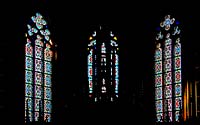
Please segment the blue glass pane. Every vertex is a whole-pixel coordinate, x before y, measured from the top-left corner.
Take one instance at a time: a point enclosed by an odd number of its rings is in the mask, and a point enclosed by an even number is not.
[[[25,82],[28,83],[33,83],[32,78],[32,71],[25,70]]]
[[[31,70],[33,69],[33,59],[30,57],[26,57],[25,64],[26,62],[26,69]]]
[[[51,101],[47,100],[45,100],[44,103],[44,112],[52,113],[51,112],[51,107],[52,109]]]
[[[46,62],[45,60],[45,73],[50,74],[52,73],[52,66],[50,62]]]
[[[51,95],[51,88],[45,87],[44,90],[44,99],[46,99],[51,100],[52,96]]]
[[[45,74],[45,81],[44,85],[48,87],[52,86],[51,85],[51,75],[49,75]]]
[[[32,84],[26,84],[25,87],[25,94],[26,92],[25,96],[29,97],[33,97],[33,88]]]

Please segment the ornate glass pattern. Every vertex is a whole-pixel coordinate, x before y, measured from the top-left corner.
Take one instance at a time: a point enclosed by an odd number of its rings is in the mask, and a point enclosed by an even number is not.
[[[175,22],[175,18],[171,18],[171,16],[170,15],[166,15],[164,19],[160,24],[160,27],[156,37],[156,48],[154,56],[155,56],[155,69],[154,67],[155,75],[155,94],[156,116],[157,122],[169,122],[178,121],[179,116],[180,114],[180,110],[182,110],[182,78],[181,74],[182,70],[181,65],[181,51],[180,34],[179,23]]]
[[[51,122],[51,112],[52,108],[51,104],[52,98],[52,93],[51,89],[52,83],[52,63],[53,53],[52,49],[53,45],[50,42],[50,32],[48,28],[46,20],[43,17],[40,13],[36,13],[36,15],[31,17],[29,24],[27,24],[27,28],[28,28],[26,36],[25,53],[25,122],[27,122],[27,117],[29,117],[30,122],[34,121],[38,121],[40,115],[44,117],[45,120],[47,115],[48,117],[47,121]],[[28,102],[28,106],[27,108],[27,104]]]
[[[117,42],[117,38],[112,32],[111,30],[110,34],[110,37],[114,39],[112,39],[111,38],[110,43],[112,50],[111,48],[111,53],[110,57],[112,61],[111,62],[111,70],[110,68],[111,74],[111,78],[113,74],[115,78],[114,77],[115,92],[115,93],[118,98],[119,88],[119,48]],[[113,71],[112,66],[114,65],[114,74]]]
[[[118,97],[119,89],[119,50],[117,42],[117,38],[111,31],[105,39],[97,39],[100,38],[95,36],[101,36],[101,26],[99,31],[94,31],[92,35],[89,38],[89,42],[87,50],[88,51],[87,60],[87,64],[88,84],[88,90],[89,96],[93,101],[93,98],[95,102],[102,99],[109,92],[112,87],[112,95],[109,97],[111,102],[115,100],[113,99]]]

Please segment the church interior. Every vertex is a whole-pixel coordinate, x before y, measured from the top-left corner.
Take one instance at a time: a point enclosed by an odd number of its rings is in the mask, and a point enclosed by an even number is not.
[[[132,123],[138,123],[181,122],[190,123],[194,122],[199,122],[200,112],[200,64],[199,60],[200,54],[200,48],[198,38],[198,31],[200,27],[198,20],[197,7],[187,10],[183,7],[153,6],[144,8],[140,2],[141,9],[136,9],[137,4],[123,4],[95,3],[87,4],[72,2],[58,2],[46,0],[32,0],[24,2],[16,2],[16,6],[12,8],[8,1],[9,8],[2,10],[4,19],[3,22],[3,39],[0,44],[1,50],[0,65],[1,69],[0,76],[1,83],[0,92],[1,99],[0,104],[1,121],[9,122],[9,119],[15,121],[20,124],[35,122],[42,119],[44,123],[46,114],[49,118],[46,124],[53,124],[86,123],[90,124],[101,123],[113,123],[124,122],[125,124]],[[163,42],[157,39],[163,36],[157,31],[161,31],[168,38],[168,32],[172,34],[170,37],[174,47],[175,43],[173,34],[177,34],[180,38],[181,48],[181,68],[167,71],[167,66],[165,61],[162,64],[163,72],[159,73],[154,71],[156,62],[155,57],[156,46],[161,44],[163,50],[163,55],[162,60],[169,60]],[[27,59],[33,59],[44,62],[43,71],[37,70],[37,61],[31,63],[27,63]],[[39,32],[43,35],[46,42],[32,44],[31,41],[35,39],[40,39]],[[162,85],[156,87],[155,79],[158,75],[162,76]],[[43,48],[39,46],[43,46],[44,57],[41,58],[34,49]],[[34,56],[28,55],[25,47],[32,46]],[[181,71],[180,84],[176,82],[176,76],[172,76],[179,71]],[[44,92],[43,96],[37,95],[37,86]],[[167,72],[172,74],[171,82],[167,83]],[[44,17],[44,22],[37,23],[37,16]],[[42,78],[41,82],[36,82],[37,74],[42,74]],[[32,73],[31,81],[27,81],[28,76],[27,72]],[[46,56],[44,52],[50,52],[51,59]],[[159,87],[162,92],[161,96],[157,96]],[[168,96],[167,86],[172,86]],[[168,102],[166,107],[165,101],[171,99],[173,103]],[[175,85],[182,85],[177,91]],[[29,28],[36,24],[37,29]],[[32,63],[35,69],[27,66]],[[176,29],[175,24],[179,25],[180,30]],[[51,79],[48,86],[47,76]],[[26,91],[30,91],[34,96],[29,95]],[[49,30],[40,30],[42,26]],[[28,90],[27,86],[31,86],[32,90]],[[41,99],[42,107],[37,99]],[[28,103],[27,99],[33,100]],[[174,27],[175,32],[171,33]],[[166,120],[169,114],[169,121]],[[172,62],[171,67],[175,67]],[[111,86],[106,86],[109,82]],[[181,99],[176,102],[176,98]],[[32,105],[28,109],[30,102]],[[48,91],[50,94],[47,98]]]

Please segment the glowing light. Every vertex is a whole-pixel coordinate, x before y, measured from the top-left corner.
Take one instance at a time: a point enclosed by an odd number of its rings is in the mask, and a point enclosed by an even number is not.
[[[57,60],[57,52],[55,50],[55,60]]]
[[[29,117],[30,121],[30,122],[39,120],[39,111],[41,111],[44,115],[44,119],[48,117],[47,121],[50,122],[51,120],[51,113],[52,105],[51,107],[52,95],[51,87],[52,85],[51,81],[52,75],[52,61],[53,53],[51,49],[50,51],[50,44],[53,45],[52,41],[50,39],[49,43],[44,38],[43,40],[44,37],[39,35],[39,33],[44,33],[44,35],[50,35],[50,33],[48,29],[44,29],[48,27],[43,27],[43,25],[46,25],[46,21],[42,18],[41,14],[37,13],[36,12],[36,17],[34,16],[31,17],[31,23],[27,25],[28,27],[27,31],[28,33],[28,37],[26,32],[25,37],[27,37],[27,41],[25,45],[25,118]],[[44,96],[42,96],[42,90],[45,90],[43,91]],[[45,108],[41,109],[41,106]],[[43,30],[47,32],[45,32],[41,31]],[[54,57],[57,58],[57,55]],[[39,102],[43,102],[43,104],[41,103]]]
[[[95,99],[95,102],[97,102],[97,96]]]
[[[52,46],[53,44],[53,43],[50,38],[49,42]]]
[[[106,96],[109,89],[111,88],[107,86],[110,85],[114,88],[112,98],[111,97],[107,97],[107,100],[108,98],[110,102],[115,101],[115,98],[118,97],[119,81],[119,57],[118,52],[119,48],[116,39],[117,41],[117,37],[112,34],[112,32],[110,32],[110,41],[108,44],[103,41],[96,40],[96,31],[94,31],[94,33],[89,39],[88,47],[86,48],[88,52],[87,59],[87,67],[88,87],[88,93],[89,97],[93,96],[92,100],[96,102],[102,100],[101,95],[102,94]],[[93,89],[97,87],[97,84],[100,84],[98,89],[100,90],[100,94],[94,94],[97,92]],[[101,78],[102,82],[101,83],[97,82],[97,78],[99,74],[101,77],[101,73],[103,75]],[[104,77],[104,75],[107,76],[108,72],[110,76],[112,81],[107,80],[107,77]],[[106,68],[108,64],[108,63],[112,65],[108,68]],[[101,63],[98,65],[102,67],[101,68],[97,68],[98,64],[96,63]],[[99,51],[100,56],[97,56],[98,54]],[[101,27],[100,25],[100,29],[101,31]],[[98,44],[96,43],[99,42]],[[99,60],[100,62],[97,61]],[[109,50],[108,48],[109,46]]]
[[[179,38],[180,30],[176,25],[177,24],[173,25],[175,20],[174,18],[170,18],[170,15],[166,15],[168,16],[165,16],[165,20],[160,23],[160,28],[156,37],[156,40],[164,39],[164,41],[162,44],[158,41],[157,43],[156,41],[156,48],[154,58],[155,56],[155,65],[154,69],[155,73],[154,77],[155,79],[155,96],[156,116],[157,122],[161,122],[165,121],[166,114],[168,114],[171,121],[172,123],[173,121],[171,120],[178,121],[179,113],[182,108],[180,103],[182,103],[182,97],[181,70],[181,46]],[[166,30],[165,37],[164,35],[161,31],[161,29],[162,29]],[[174,105],[176,106],[174,112],[172,112],[172,106]],[[167,104],[165,101],[163,100],[167,100]],[[173,30],[168,30],[171,28]],[[167,109],[164,107],[168,107]],[[175,98],[175,100],[172,99]],[[174,94],[171,93],[176,93]]]
[[[178,21],[176,21],[176,24],[179,25],[181,23]]]

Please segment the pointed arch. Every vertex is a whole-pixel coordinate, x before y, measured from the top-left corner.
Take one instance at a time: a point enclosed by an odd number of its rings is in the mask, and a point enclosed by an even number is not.
[[[155,60],[155,69],[154,67],[155,75],[155,98],[156,116],[157,122],[166,122],[179,121],[180,111],[181,109],[182,111],[182,80],[181,69],[182,71],[181,62],[181,50],[180,35],[179,22],[173,18],[172,19],[170,15],[166,15],[164,19],[160,24],[160,27],[158,33],[156,37],[156,47],[154,56]]]
[[[27,24],[27,33],[25,33],[26,40],[25,47],[25,122],[32,122],[41,120],[40,118],[49,122],[51,122],[52,106],[52,68],[54,53],[54,45],[50,37],[51,33],[49,29],[47,21],[45,19],[41,13],[37,12],[35,15],[31,16],[31,17]]]
[[[99,30],[94,31],[92,35],[89,38],[89,42],[87,50],[88,50],[87,62],[88,70],[88,75],[89,97],[95,101],[95,102],[98,101],[103,100],[104,96],[107,96],[109,99],[109,101],[114,101],[117,97],[118,99],[119,87],[119,50],[117,36],[111,31],[106,31],[101,28],[100,26]]]

